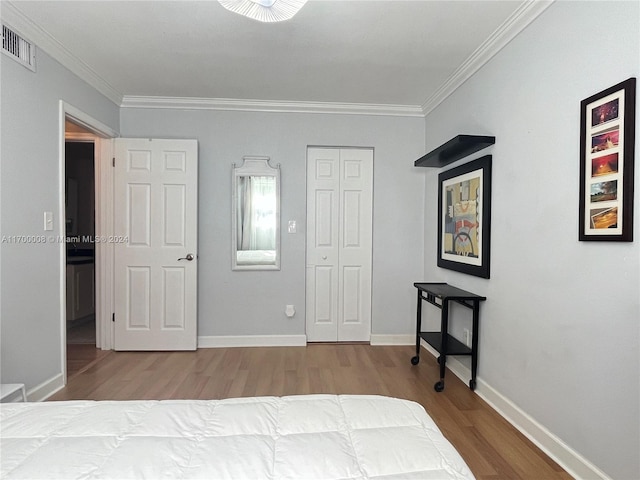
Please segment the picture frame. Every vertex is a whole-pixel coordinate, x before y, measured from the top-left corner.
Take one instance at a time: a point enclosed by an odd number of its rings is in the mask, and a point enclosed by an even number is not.
[[[491,214],[491,181],[492,155],[487,155],[452,169],[440,173],[438,177],[438,249],[437,266],[484,278],[490,278],[490,236]]]
[[[580,161],[579,236],[579,241],[612,241],[633,242],[633,210],[636,78],[630,78],[581,101]]]

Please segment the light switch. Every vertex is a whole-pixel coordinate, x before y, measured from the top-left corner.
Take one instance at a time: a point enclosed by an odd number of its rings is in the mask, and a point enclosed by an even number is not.
[[[297,228],[296,221],[294,220],[289,220],[288,225],[288,233],[293,234],[297,233]]]
[[[44,230],[47,231],[52,231],[53,229],[53,212],[44,211]]]

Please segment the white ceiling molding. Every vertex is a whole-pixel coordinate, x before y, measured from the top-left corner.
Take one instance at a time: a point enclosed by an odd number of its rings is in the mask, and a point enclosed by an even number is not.
[[[285,101],[248,100],[221,98],[192,98],[129,96],[120,92],[108,83],[90,67],[71,53],[49,33],[33,22],[16,7],[15,2],[2,0],[2,16],[5,23],[30,40],[39,48],[44,51],[117,105],[126,108],[161,108],[194,109],[306,113],[322,113],[416,117],[425,117],[476,72],[552,4],[556,0],[526,0],[480,47],[476,49],[442,86],[421,105],[352,104],[348,103]]]
[[[17,8],[14,3],[7,1],[2,1],[2,14],[3,22],[5,22],[21,34],[28,38],[40,49],[44,51],[117,105],[121,104],[123,95],[109,84],[86,64],[69,52],[66,48],[44,29],[34,23]]]
[[[475,50],[440,88],[422,104],[423,114],[426,116],[448,97],[468,79],[473,75],[552,4],[556,0],[527,0],[479,47]]]
[[[134,96],[124,96],[121,104],[122,108],[174,109],[244,111],[291,113],[313,113],[388,116],[415,117],[424,117],[421,105],[386,105],[346,103],[255,100],[203,98],[166,97]]]

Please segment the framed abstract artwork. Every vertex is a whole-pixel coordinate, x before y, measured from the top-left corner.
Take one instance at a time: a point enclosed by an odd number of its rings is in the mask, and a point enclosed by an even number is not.
[[[438,252],[437,265],[441,267],[485,278],[490,278],[490,227],[491,205],[491,174],[492,156],[488,155],[439,174],[438,191]]]
[[[636,78],[631,78],[581,101],[580,163],[579,236],[579,241],[633,241],[633,214],[635,115]]]

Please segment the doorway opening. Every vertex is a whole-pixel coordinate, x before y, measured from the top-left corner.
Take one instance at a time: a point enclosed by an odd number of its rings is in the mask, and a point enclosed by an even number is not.
[[[66,260],[66,327],[67,349],[67,374],[71,376],[81,370],[95,359],[98,352],[96,345],[95,284],[95,252],[94,248],[95,224],[95,192],[94,188],[95,168],[94,142],[78,142],[66,141],[65,146],[65,214]]]
[[[95,241],[95,141],[88,136],[92,133],[69,121],[65,121],[65,137],[74,138],[65,140],[65,246],[66,272],[66,340],[67,376],[71,376],[83,370],[97,359],[101,352],[98,348],[96,340]],[[88,138],[82,139],[85,134]]]
[[[94,239],[112,236],[112,139],[119,135],[116,131],[71,105],[61,100],[59,104],[59,193],[59,205],[57,218],[61,219],[57,226],[58,237],[66,240],[59,243],[60,267],[60,337],[62,381],[60,387],[66,385],[68,376],[82,372],[109,352],[112,347],[112,274],[113,250],[109,244],[94,241],[93,258],[78,260],[85,252],[79,250]],[[68,179],[66,160],[67,142],[89,144],[92,151],[93,175],[93,206],[89,206],[88,211],[93,211],[88,238],[83,239],[79,232],[74,236],[66,234],[76,229],[73,222],[67,222],[67,207]],[[67,286],[72,287],[72,279],[67,276],[67,259],[72,257],[78,262],[89,261],[80,265],[89,270],[93,266],[94,273],[79,272],[75,282],[90,293],[88,298],[92,299],[94,324],[91,340],[86,344],[73,343],[69,345],[88,345],[89,356],[78,353],[79,347],[67,347],[67,310],[79,319],[89,316],[86,312],[86,291],[70,305],[67,298]],[[74,251],[68,256],[68,250]]]

